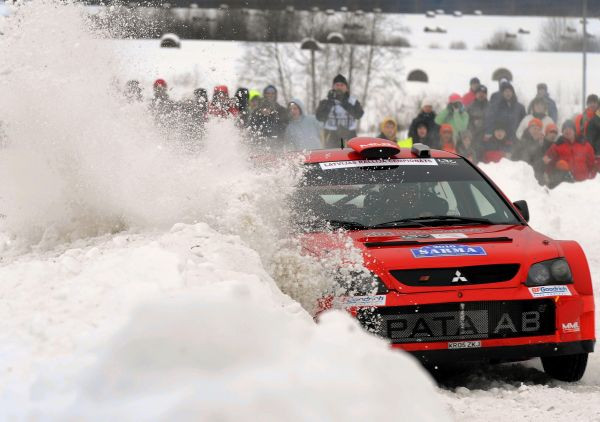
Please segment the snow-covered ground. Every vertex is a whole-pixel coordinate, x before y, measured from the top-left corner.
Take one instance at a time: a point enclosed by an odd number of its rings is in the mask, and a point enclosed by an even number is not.
[[[290,244],[275,241],[281,237],[286,210],[280,202],[296,174],[287,166],[258,170],[246,161],[242,141],[231,124],[219,123],[210,126],[202,156],[186,155],[154,129],[143,108],[125,104],[108,88],[116,77],[125,79],[134,72],[146,72],[148,79],[198,63],[200,83],[236,82],[235,46],[231,51],[211,43],[195,45],[204,52],[197,62],[182,58],[183,51],[155,51],[149,42],[97,40],[82,29],[78,8],[30,3],[22,6],[19,29],[0,39],[0,117],[10,145],[0,152],[0,259],[0,420],[367,420],[600,420],[600,359],[593,355],[586,375],[581,383],[567,384],[549,380],[535,364],[477,368],[470,374],[458,374],[439,387],[408,355],[389,350],[384,342],[363,332],[354,320],[340,311],[327,314],[317,326],[303,307],[312,302],[322,264],[301,257]],[[579,240],[587,252],[595,281],[600,277],[599,238],[592,221],[600,204],[600,179],[548,191],[536,185],[531,171],[525,164],[506,162],[483,167],[513,200],[528,199],[534,228],[555,237]],[[156,69],[146,66],[155,59]]]

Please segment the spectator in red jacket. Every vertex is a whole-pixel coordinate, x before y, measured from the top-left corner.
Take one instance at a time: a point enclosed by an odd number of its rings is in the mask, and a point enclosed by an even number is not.
[[[548,167],[548,172],[551,173],[556,168],[558,163],[562,161],[566,162],[572,176],[575,181],[579,181],[594,178],[596,174],[594,151],[590,143],[583,139],[577,139],[576,134],[576,126],[571,120],[566,120],[562,127],[562,134],[553,145],[549,148],[544,157],[544,162]]]
[[[575,119],[576,134],[577,138],[587,138],[587,131],[589,122],[593,119],[594,115],[599,108],[599,100],[598,95],[592,94],[587,97],[586,105],[586,109],[584,113],[578,115]]]
[[[462,100],[462,102],[465,108],[466,108],[474,102],[476,95],[478,89],[481,84],[479,79],[477,77],[473,77],[470,81],[470,89],[467,93],[463,95]]]
[[[209,105],[208,109],[208,113],[212,116],[224,118],[231,116],[235,116],[238,114],[238,110],[235,106],[233,99],[229,98],[229,92],[227,86],[223,85],[215,86],[211,103]]]

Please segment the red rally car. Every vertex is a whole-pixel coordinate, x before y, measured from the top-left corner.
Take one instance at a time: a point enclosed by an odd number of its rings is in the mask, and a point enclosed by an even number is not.
[[[417,144],[411,149],[400,149],[393,143],[374,138],[353,138],[345,149],[312,151],[306,155],[304,176],[295,199],[306,248],[316,253],[335,247],[331,229],[345,229],[356,247],[362,252],[368,277],[358,276],[351,292],[321,300],[319,312],[334,307],[347,309],[368,330],[388,339],[392,347],[408,351],[428,366],[447,362],[484,361],[496,362],[521,361],[540,356],[546,373],[561,381],[577,381],[584,375],[588,355],[595,345],[594,304],[590,272],[584,252],[577,242],[554,240],[534,230],[527,224],[529,213],[526,201],[511,202],[485,174],[469,161],[458,155]]]

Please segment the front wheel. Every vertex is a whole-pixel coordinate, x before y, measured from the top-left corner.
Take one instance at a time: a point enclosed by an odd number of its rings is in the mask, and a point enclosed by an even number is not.
[[[588,357],[588,353],[580,353],[580,354],[557,356],[541,357],[543,367],[546,374],[560,381],[571,382],[579,381],[583,376],[587,365]]]

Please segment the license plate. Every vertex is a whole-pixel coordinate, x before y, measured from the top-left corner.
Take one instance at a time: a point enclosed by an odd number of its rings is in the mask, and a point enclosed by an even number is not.
[[[448,349],[461,349],[476,348],[480,348],[481,346],[481,342],[479,341],[464,341],[460,342],[449,342],[448,345]]]

